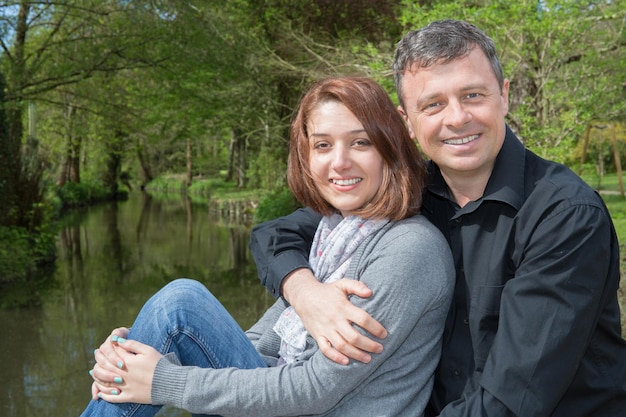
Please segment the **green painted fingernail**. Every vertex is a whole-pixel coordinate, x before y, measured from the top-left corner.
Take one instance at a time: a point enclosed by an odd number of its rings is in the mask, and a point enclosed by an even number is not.
[[[118,361],[117,364],[118,368],[122,369],[123,367],[123,363],[122,361]]]
[[[123,343],[127,340],[126,339],[122,337],[118,337],[117,340],[118,343]]]
[[[97,353],[98,349],[94,349],[93,354],[95,355]]]
[[[111,395],[118,395],[118,391],[115,389],[114,388],[111,392]]]
[[[111,340],[115,342],[116,341],[118,340],[119,336],[115,335],[114,334],[111,338]]]
[[[91,375],[93,378],[93,370],[89,370],[90,377]]]
[[[114,382],[120,384],[123,382],[122,378],[118,376],[119,377],[115,377],[114,380]]]

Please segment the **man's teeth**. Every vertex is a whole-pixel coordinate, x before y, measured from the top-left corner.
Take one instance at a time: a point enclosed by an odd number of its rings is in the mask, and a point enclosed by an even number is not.
[[[353,185],[363,180],[361,179],[363,178],[352,178],[354,179],[341,180],[337,179],[333,179],[331,180],[334,184],[338,185],[345,186]]]
[[[445,140],[444,142],[445,144],[458,145],[465,144],[470,142],[476,139],[479,135],[478,134],[474,135],[468,136],[464,138],[456,139]]]

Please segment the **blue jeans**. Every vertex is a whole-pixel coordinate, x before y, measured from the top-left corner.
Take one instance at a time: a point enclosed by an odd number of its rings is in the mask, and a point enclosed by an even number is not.
[[[163,354],[174,352],[183,365],[196,366],[206,368],[223,368],[227,367],[246,368],[266,367],[266,365],[245,334],[236,322],[219,302],[201,283],[188,279],[178,279],[168,284],[148,300],[143,307],[131,328],[128,339],[137,340],[153,347]],[[154,416],[162,406],[143,405],[131,403],[114,404],[101,400],[96,401],[92,400],[81,416],[116,417],[126,416],[143,417]]]

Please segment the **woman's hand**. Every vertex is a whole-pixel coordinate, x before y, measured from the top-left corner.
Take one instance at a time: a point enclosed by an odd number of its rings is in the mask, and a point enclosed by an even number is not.
[[[93,372],[94,383],[92,391],[97,390],[96,397],[114,403],[130,402],[144,404],[150,404],[151,398],[152,382],[156,365],[163,355],[153,348],[137,341],[123,339],[118,339],[117,344],[114,348],[116,354],[125,364],[124,368],[116,372],[121,379],[120,383],[109,383],[111,372],[109,368],[96,363]]]
[[[112,390],[123,381],[118,371],[124,368],[124,361],[121,356],[117,353],[116,348],[119,340],[125,341],[129,333],[129,328],[121,327],[113,330],[100,347],[94,351],[94,355],[96,362],[101,369],[101,379],[97,380],[92,370],[90,373],[96,382],[99,382],[101,386],[110,386]],[[99,392],[95,383],[92,386],[92,398],[97,401]]]

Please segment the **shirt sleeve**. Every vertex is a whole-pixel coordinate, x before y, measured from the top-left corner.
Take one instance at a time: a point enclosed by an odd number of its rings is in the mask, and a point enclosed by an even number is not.
[[[251,232],[249,247],[257,266],[258,276],[263,286],[277,298],[280,294],[281,283],[287,275],[297,269],[304,268],[310,268],[308,261],[309,253],[316,229],[321,219],[321,215],[308,208],[298,210],[287,216],[263,223],[254,227]]]
[[[546,213],[527,242],[516,242],[521,255],[519,265],[511,265],[515,274],[500,290],[498,329],[482,370],[479,366],[468,383],[461,399],[450,404],[441,411],[440,417],[499,417],[518,416],[529,417],[550,415],[571,384],[591,341],[604,305],[616,289],[608,285],[615,267],[614,234],[608,214],[599,204],[580,203],[559,208],[551,213]]]

